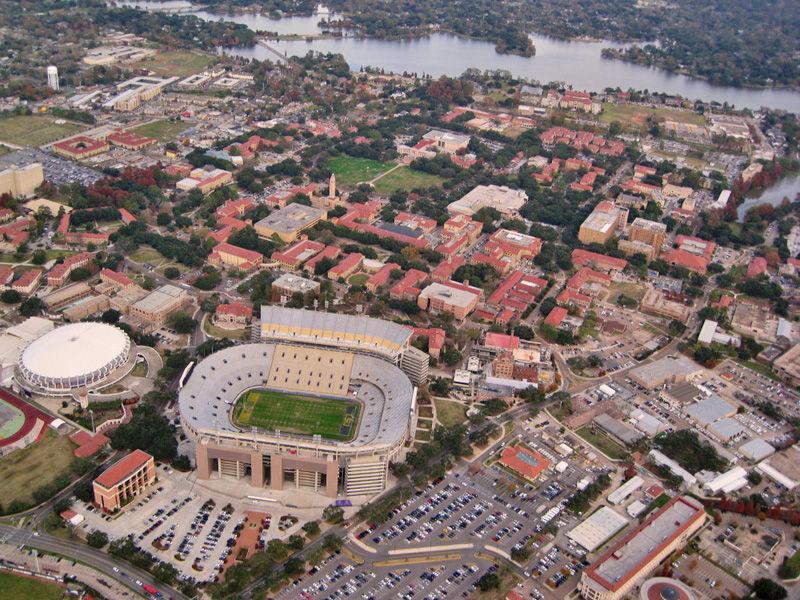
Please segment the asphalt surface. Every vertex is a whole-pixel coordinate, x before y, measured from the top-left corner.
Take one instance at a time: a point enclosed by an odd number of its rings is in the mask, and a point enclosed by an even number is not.
[[[103,552],[89,547],[82,543],[19,529],[14,527],[0,525],[0,540],[5,543],[28,547],[60,555],[85,564],[142,595],[144,590],[136,583],[137,580],[152,586],[163,594],[164,598],[172,598],[176,600],[189,600],[186,596],[171,587],[157,581],[149,574],[123,561],[117,560]]]

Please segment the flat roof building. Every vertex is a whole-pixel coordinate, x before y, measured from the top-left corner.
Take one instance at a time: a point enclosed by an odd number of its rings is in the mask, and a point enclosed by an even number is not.
[[[512,189],[505,186],[489,185],[478,185],[460,199],[448,205],[447,210],[450,215],[461,214],[472,216],[482,208],[487,207],[495,208],[504,216],[515,216],[529,198],[524,191]]]
[[[578,589],[582,596],[588,600],[617,600],[625,597],[667,557],[685,544],[703,525],[706,517],[703,505],[692,497],[680,496],[670,501],[638,527],[625,536],[583,572]]]
[[[283,241],[288,242],[294,241],[301,232],[312,227],[327,218],[327,210],[296,203],[291,203],[257,222],[254,227],[259,236],[269,238],[277,234]]]
[[[631,370],[630,375],[631,379],[643,388],[651,390],[671,382],[682,382],[694,376],[703,372],[703,368],[687,357],[680,355],[670,355],[645,365],[640,366]]]
[[[272,282],[272,286],[273,296],[285,296],[289,298],[295,293],[299,293],[303,294],[310,293],[315,293],[319,291],[321,286],[319,282],[288,273],[285,273]]]
[[[140,320],[147,326],[154,329],[163,325],[169,315],[180,309],[190,300],[186,291],[176,286],[168,284],[155,289],[146,296],[130,306],[129,314],[132,318]]]
[[[685,411],[688,416],[693,420],[704,427],[708,426],[716,421],[735,415],[738,408],[717,395],[713,393],[711,396],[688,406]]]
[[[609,507],[603,506],[585,519],[573,529],[567,533],[567,537],[583,548],[588,552],[594,552],[612,537],[628,525],[628,520]]]
[[[428,310],[432,312],[444,312],[449,313],[459,320],[465,319],[476,307],[481,294],[445,283],[433,282],[423,289],[418,298],[418,306],[424,310]]]
[[[777,374],[785,381],[794,385],[800,384],[800,344],[794,346],[773,362],[773,367]]]

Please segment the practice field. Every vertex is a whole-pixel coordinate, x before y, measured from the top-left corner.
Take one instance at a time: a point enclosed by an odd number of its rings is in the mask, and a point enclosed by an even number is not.
[[[170,52],[160,52],[155,55],[142,60],[139,64],[161,76],[168,77],[176,76],[179,77],[186,77],[204,70],[210,65],[216,62],[217,58],[213,56],[196,52],[180,51],[172,51]]]
[[[348,186],[354,186],[359,183],[370,181],[379,175],[393,168],[395,164],[391,162],[383,163],[370,159],[353,157],[345,155],[340,155],[329,160],[328,166],[336,176],[337,184]]]
[[[65,590],[54,583],[50,583],[43,580],[24,577],[6,572],[0,572],[0,598],[17,599],[58,600],[64,597]]]
[[[166,141],[173,140],[176,136],[189,127],[189,124],[181,121],[157,120],[132,129],[132,131],[140,135],[157,139],[160,141]]]
[[[609,123],[617,121],[624,127],[641,128],[645,126],[650,115],[660,119],[701,126],[705,124],[705,117],[697,113],[690,111],[665,108],[649,108],[635,105],[604,103],[602,112],[599,116],[600,122]]]
[[[19,431],[25,422],[25,416],[18,408],[0,399],[0,441],[8,438]]]
[[[375,190],[379,193],[388,195],[397,190],[401,190],[410,191],[416,189],[422,189],[440,186],[444,180],[440,177],[420,171],[414,170],[409,167],[403,166],[388,173],[374,182]]]
[[[15,500],[26,502],[32,501],[32,491],[52,482],[61,474],[70,474],[69,465],[73,458],[73,450],[76,446],[66,437],[58,436],[49,430],[43,439],[23,449],[17,450],[0,459],[0,504],[7,507]]]
[[[358,403],[346,400],[319,398],[260,389],[246,391],[239,399],[233,411],[233,423],[243,427],[257,427],[261,429],[294,433],[305,435],[319,435],[330,440],[349,441],[355,436],[361,407]]]
[[[39,146],[74,134],[82,130],[84,126],[69,122],[55,123],[55,119],[45,116],[19,115],[0,119],[0,140],[20,146]]]

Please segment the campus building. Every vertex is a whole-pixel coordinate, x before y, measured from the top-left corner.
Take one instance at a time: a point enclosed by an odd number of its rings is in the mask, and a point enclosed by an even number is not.
[[[115,463],[94,480],[93,484],[94,504],[105,513],[112,513],[122,508],[137,496],[146,491],[156,480],[156,474],[154,457],[137,448]]]
[[[254,227],[259,236],[266,238],[270,238],[275,235],[285,242],[292,242],[299,236],[301,232],[311,228],[321,221],[326,220],[328,211],[319,208],[311,207],[296,203],[291,203],[255,223]]]
[[[9,194],[13,197],[28,197],[33,195],[37,187],[41,185],[44,179],[42,163],[32,163],[23,167],[12,166],[8,168],[0,170],[0,195]]]

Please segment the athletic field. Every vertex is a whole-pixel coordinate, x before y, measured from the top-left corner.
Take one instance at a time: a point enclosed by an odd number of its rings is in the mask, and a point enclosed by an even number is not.
[[[348,400],[320,398],[259,389],[246,391],[238,400],[233,412],[233,422],[240,427],[257,427],[261,429],[286,432],[312,436],[317,435],[330,440],[349,441],[355,436],[360,412],[360,404]]]

